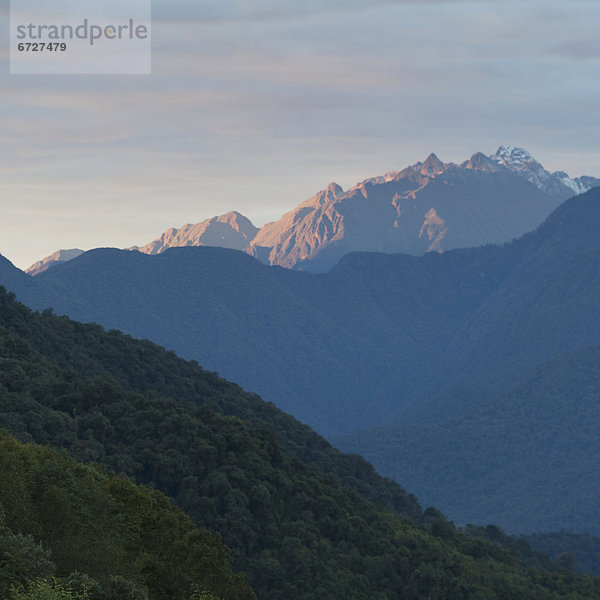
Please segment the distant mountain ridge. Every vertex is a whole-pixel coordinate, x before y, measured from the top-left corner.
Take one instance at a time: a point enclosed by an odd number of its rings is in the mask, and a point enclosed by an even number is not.
[[[136,250],[146,254],[157,254],[171,247],[196,246],[214,246],[242,250],[246,248],[259,231],[249,220],[238,212],[233,211],[223,215],[215,217],[196,224],[188,224],[178,229],[170,228],[159,238],[142,247],[134,246],[129,249]]]
[[[86,251],[79,249],[61,249],[30,266],[25,272],[33,276],[37,275],[61,263],[71,260],[84,253]]]
[[[550,173],[524,149],[504,144],[491,157],[479,152],[461,164],[444,163],[435,154],[402,170],[367,179],[346,191],[334,182],[279,219],[258,229],[246,217],[235,211],[197,223],[170,229],[149,244],[129,248],[148,254],[158,254],[169,248],[187,246],[215,246],[245,251],[266,264],[317,272],[328,271],[346,252],[369,251],[420,255],[430,251],[440,252],[455,248],[507,242],[535,228],[564,200],[600,184],[600,179],[589,177],[571,178],[562,171]],[[58,261],[68,260],[62,250],[27,269],[35,275]]]
[[[239,251],[205,247],[172,248],[155,256],[113,249],[94,250],[32,279],[0,260],[0,268],[21,300],[39,310],[51,305],[58,313],[151,339],[257,392],[334,439],[340,439],[348,450],[367,454],[379,468],[401,480],[427,499],[433,496],[424,481],[434,483],[440,507],[474,522],[488,509],[498,524],[520,532],[539,522],[540,506],[525,501],[516,507],[510,490],[526,488],[534,475],[551,509],[543,508],[547,530],[569,528],[578,531],[593,521],[600,492],[597,477],[572,485],[570,465],[595,465],[600,458],[600,449],[581,440],[600,425],[595,391],[600,385],[600,353],[590,350],[600,346],[600,236],[600,187],[564,202],[538,229],[508,244],[428,253],[420,258],[403,254],[349,253],[325,276],[268,266]],[[481,476],[503,451],[514,453],[521,447],[529,460],[516,457],[513,464],[523,467],[508,487]],[[561,371],[560,381],[573,382],[573,403],[548,376]],[[466,469],[469,446],[460,435],[474,443],[479,440],[476,465]],[[456,498],[443,492],[459,480],[472,492]],[[495,410],[493,423],[481,422],[490,411],[478,409],[500,403],[513,409]],[[391,457],[385,440],[413,441]],[[444,465],[456,465],[461,477],[437,471]],[[557,440],[561,436],[560,454],[545,445]],[[386,425],[385,435],[363,429]],[[590,377],[579,376],[584,360]],[[432,440],[448,441],[428,451]],[[441,452],[444,460],[423,460]],[[569,498],[560,490],[569,481]],[[598,534],[597,525],[586,530]]]
[[[248,252],[268,264],[319,272],[328,270],[346,253],[358,251],[397,253],[419,255],[429,252],[507,242],[535,228],[562,202],[576,193],[581,193],[600,183],[600,179],[588,178],[571,179],[563,172],[549,173],[525,150],[504,144],[490,157],[478,152],[460,165],[442,162],[435,154],[405,169],[365,180],[345,192],[334,184],[277,221],[264,226],[251,243]]]

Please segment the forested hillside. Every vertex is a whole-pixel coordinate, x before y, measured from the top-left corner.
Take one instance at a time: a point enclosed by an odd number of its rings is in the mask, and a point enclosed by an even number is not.
[[[7,434],[0,431],[0,598],[32,598],[25,589],[68,588],[92,600],[189,600],[196,589],[209,593],[208,598],[221,597],[242,600],[256,598],[242,577],[231,573],[229,553],[217,535],[195,528],[186,514],[174,507],[162,493],[134,485],[126,479],[107,474],[104,468],[92,464],[82,465],[65,453],[46,447],[22,444]],[[5,388],[6,356],[3,352],[2,362],[3,380],[2,392],[3,414],[7,412]],[[66,600],[64,596],[48,596],[42,598]]]
[[[388,509],[418,521],[422,518],[421,510],[414,496],[408,493],[398,484],[377,474],[372,466],[357,455],[343,454],[308,427],[259,397],[199,367],[195,361],[186,361],[150,342],[136,340],[115,330],[107,332],[98,326],[78,323],[67,318],[54,318],[48,310],[41,314],[31,311],[11,299],[10,295],[2,294],[0,298],[0,325],[13,332],[53,364],[86,377],[99,376],[115,380],[126,389],[143,393],[150,389],[164,397],[177,399],[181,403],[191,409],[207,406],[221,414],[240,418],[251,425],[267,423],[277,431],[278,440],[287,454],[337,476],[348,486],[367,498],[381,503]]]
[[[287,437],[257,413],[251,421],[219,414],[209,404],[234,403],[244,394],[237,388],[146,343],[136,342],[115,332],[103,333],[98,327],[77,325],[50,315],[35,315],[2,293],[0,310],[1,426],[22,439],[63,447],[80,460],[97,462],[165,492],[201,526],[220,533],[232,552],[234,568],[244,570],[259,598],[415,598],[426,595],[431,598],[600,598],[600,582],[565,572],[542,570],[521,565],[516,555],[498,543],[463,534],[434,509],[420,515],[408,496],[403,518],[366,499],[342,483],[338,477],[288,455],[278,440]],[[167,364],[179,364],[187,375],[188,397],[168,399],[151,388],[163,378],[150,357],[164,357]],[[123,382],[129,377],[140,388],[144,384],[141,365],[155,376],[141,393]],[[324,447],[322,461],[344,460]],[[245,411],[260,403],[256,397],[248,396]],[[53,353],[62,357],[63,365],[50,358]],[[82,373],[103,368],[103,375]],[[72,353],[73,365],[67,366],[66,354]],[[128,360],[137,354],[128,376]],[[77,344],[79,334],[90,343]],[[103,358],[94,360],[94,346]],[[169,555],[171,543],[160,546]],[[236,598],[232,593],[223,592],[223,598]],[[276,409],[265,405],[264,415]],[[111,360],[116,376],[110,375]],[[421,525],[408,516],[412,512]]]

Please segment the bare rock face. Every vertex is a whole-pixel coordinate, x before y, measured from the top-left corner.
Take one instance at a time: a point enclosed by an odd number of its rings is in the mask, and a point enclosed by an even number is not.
[[[402,170],[366,180],[345,192],[337,184],[332,184],[276,222],[265,225],[251,243],[248,252],[266,263],[318,272],[329,270],[346,252],[370,251],[419,255],[429,251],[441,252],[455,248],[507,242],[535,228],[566,198],[600,184],[600,180],[585,178],[572,179],[564,172],[549,173],[524,150],[510,146],[501,146],[494,156],[487,156],[479,152],[460,165],[442,162],[435,154],[430,154],[426,159]]]
[[[237,212],[233,211],[195,224],[187,224],[178,229],[172,227],[157,239],[142,247],[134,246],[129,249],[148,254],[158,254],[171,247],[195,246],[214,246],[240,250],[245,249],[259,231],[247,218]]]
[[[78,249],[61,249],[47,257],[31,265],[26,271],[29,275],[35,276],[57,265],[71,260],[79,256],[84,253],[84,250]]]
[[[330,183],[327,187],[276,222],[266,224],[251,242],[248,253],[267,263],[292,268],[303,261],[309,260],[318,254],[320,250],[333,241],[343,239],[344,235],[343,219],[336,209],[336,202],[343,193],[343,189],[335,183]]]
[[[445,221],[438,216],[434,208],[432,208],[426,213],[424,222],[419,233],[419,239],[425,234],[430,242],[429,251],[436,251],[440,249],[444,238],[448,231]]]

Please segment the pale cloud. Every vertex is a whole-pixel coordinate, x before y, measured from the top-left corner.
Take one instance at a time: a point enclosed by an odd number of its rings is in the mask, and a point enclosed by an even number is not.
[[[363,12],[382,7],[401,6],[416,4],[432,5],[437,4],[451,4],[464,5],[478,0],[333,0],[254,0],[222,0],[217,3],[210,0],[175,0],[169,3],[163,2],[154,7],[154,17],[161,21],[187,21],[192,20],[208,23],[242,23],[284,21],[295,20],[301,17],[318,15]]]
[[[445,160],[462,161],[474,151],[492,152],[502,142],[524,145],[550,168],[600,176],[597,147],[600,92],[600,61],[596,30],[600,5],[591,0],[562,3],[434,0],[430,2],[298,1],[154,2],[152,77],[20,77],[0,75],[3,91],[0,106],[0,189],[4,218],[0,224],[1,252],[22,266],[61,247],[107,245],[124,246],[148,241],[164,228],[238,209],[259,224],[274,219],[335,179],[346,188],[363,178],[407,165],[435,151]]]

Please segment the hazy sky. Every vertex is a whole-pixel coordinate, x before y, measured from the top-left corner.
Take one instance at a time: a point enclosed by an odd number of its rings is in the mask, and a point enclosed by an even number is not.
[[[0,175],[2,209],[0,253],[22,268],[59,248],[145,244],[168,227],[194,222],[235,209],[247,215],[257,225],[275,219],[334,180],[346,188],[363,179],[421,161],[433,150],[445,161],[461,162],[477,150],[492,154],[502,142],[525,147],[549,169],[600,176],[600,35],[600,2],[596,0],[494,1],[213,0],[155,0],[153,7],[153,75],[147,76],[9,76],[6,33],[7,7],[0,14],[3,26]]]

